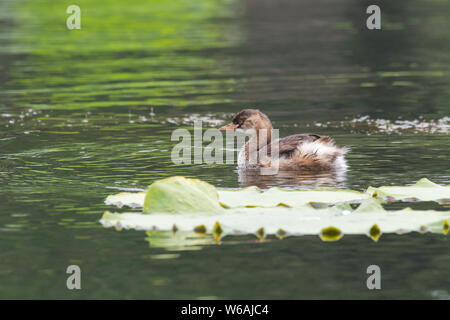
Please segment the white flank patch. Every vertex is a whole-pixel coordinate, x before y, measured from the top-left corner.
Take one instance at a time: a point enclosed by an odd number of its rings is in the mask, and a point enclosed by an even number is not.
[[[327,145],[323,143],[315,141],[316,142],[312,142],[304,143],[298,146],[299,151],[303,154],[316,154],[319,156],[329,155],[333,155],[337,153],[337,152],[340,153],[340,149],[334,146]]]

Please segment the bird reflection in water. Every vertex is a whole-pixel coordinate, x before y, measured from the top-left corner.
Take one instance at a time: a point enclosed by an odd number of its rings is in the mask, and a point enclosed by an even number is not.
[[[256,186],[261,189],[265,189],[276,186],[287,188],[293,188],[297,189],[302,188],[342,188],[346,187],[347,169],[327,171],[303,171],[299,172],[291,171],[280,171],[275,175],[261,175],[259,170],[237,169],[239,186],[241,187]]]

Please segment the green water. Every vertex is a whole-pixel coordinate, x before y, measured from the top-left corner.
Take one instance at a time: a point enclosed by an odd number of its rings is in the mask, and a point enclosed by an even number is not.
[[[192,250],[172,251],[150,245],[143,231],[105,229],[98,221],[107,207],[103,202],[107,195],[124,190],[143,189],[157,179],[175,175],[200,178],[219,187],[234,188],[257,184],[261,187],[279,186],[289,188],[336,187],[363,190],[369,186],[412,184],[424,176],[439,184],[450,184],[450,139],[446,130],[394,130],[355,123],[353,119],[418,120],[427,124],[450,116],[450,19],[450,3],[443,1],[381,1],[383,31],[365,30],[366,7],[371,3],[364,1],[218,1],[94,1],[80,0],[82,29],[69,31],[65,24],[68,1],[2,0],[0,6],[0,298],[142,298],[146,299],[211,298],[270,298],[274,299],[325,298],[450,298],[450,260],[448,236],[427,234],[383,235],[377,244],[365,236],[344,236],[339,242],[325,243],[317,237],[298,237],[260,243],[253,237],[228,237],[219,245],[211,245]],[[276,177],[240,176],[233,165],[174,165],[169,155],[175,143],[169,139],[174,128],[192,129],[193,120],[203,120],[204,127],[218,127],[240,109],[254,105],[267,113],[282,136],[304,131],[333,136],[338,144],[353,148],[347,157],[350,168],[345,176],[282,176]],[[373,263],[382,267],[382,290],[372,292],[366,288],[366,268]],[[74,263],[82,269],[82,291],[67,290],[65,268]],[[420,208],[447,209],[435,203],[413,204]]]

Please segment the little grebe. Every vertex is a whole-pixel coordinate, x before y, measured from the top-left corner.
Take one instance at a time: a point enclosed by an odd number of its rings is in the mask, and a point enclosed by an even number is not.
[[[344,156],[349,149],[348,147],[340,148],[335,145],[333,139],[327,136],[323,136],[314,134],[297,134],[278,139],[278,168],[281,170],[323,170],[346,169],[347,165]],[[271,139],[273,134],[273,130],[271,122],[265,114],[255,109],[245,109],[238,113],[233,119],[231,123],[220,128],[220,130],[232,130],[245,133],[251,136],[250,140],[244,145],[240,151],[238,159],[238,167],[243,169],[260,168],[271,166]]]

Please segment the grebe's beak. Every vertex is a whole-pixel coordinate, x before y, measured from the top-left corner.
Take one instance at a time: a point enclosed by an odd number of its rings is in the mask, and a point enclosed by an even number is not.
[[[234,130],[238,128],[238,125],[236,124],[231,123],[229,124],[224,126],[219,129],[219,130],[223,131],[228,130]]]

